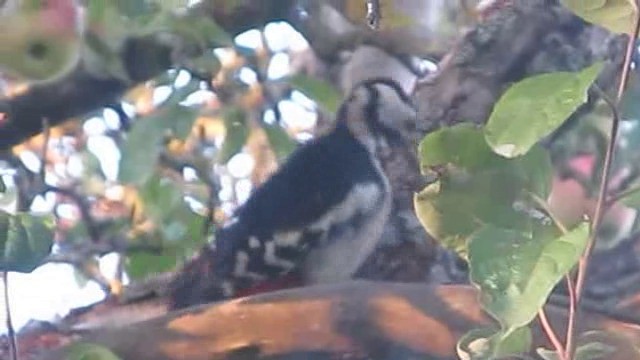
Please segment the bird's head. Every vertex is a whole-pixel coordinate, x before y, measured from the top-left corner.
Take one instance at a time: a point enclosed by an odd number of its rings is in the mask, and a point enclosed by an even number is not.
[[[398,83],[386,78],[376,78],[364,81],[354,86],[339,110],[338,115],[338,121],[343,123],[355,137],[367,147],[370,151],[375,152],[380,145],[387,146],[406,146],[415,132],[417,117],[416,108],[409,97]]]

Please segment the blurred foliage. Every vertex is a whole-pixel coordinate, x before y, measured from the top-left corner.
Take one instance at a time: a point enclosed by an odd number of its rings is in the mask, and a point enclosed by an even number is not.
[[[50,253],[53,240],[53,220],[51,216],[37,216],[23,213],[12,215],[0,210],[0,252],[2,257],[0,260],[0,271],[11,271],[27,273],[33,271],[46,257]]]
[[[561,0],[562,4],[587,21],[606,28],[612,32],[627,33],[632,33],[635,20],[635,13],[634,4],[628,0],[602,0],[594,1],[572,0]]]
[[[531,348],[532,340],[532,334],[528,327],[521,327],[514,331],[508,334],[501,333],[495,329],[489,328],[474,329],[463,336],[458,342],[456,349],[458,356],[462,359],[493,359],[508,358],[512,355],[517,354],[524,359],[528,359],[526,356],[527,349]]]
[[[86,256],[84,262],[70,262],[89,278],[100,281],[85,268],[97,268],[97,259],[108,253],[119,253],[126,274],[136,280],[172,269],[194,253],[241,202],[301,141],[315,135],[315,119],[335,115],[342,95],[332,84],[301,71],[274,78],[269,75],[276,54],[297,55],[290,48],[271,50],[261,28],[256,46],[240,45],[208,18],[176,15],[175,9],[184,7],[186,1],[117,0],[89,2],[86,32],[43,32],[44,20],[53,15],[38,7],[11,15],[38,24],[32,28],[22,25],[0,29],[0,43],[14,44],[10,48],[0,47],[2,73],[35,82],[49,81],[65,74],[81,57],[89,70],[131,81],[119,54],[126,38],[172,34],[178,53],[173,68],[148,81],[133,85],[120,102],[53,129],[14,148],[1,165],[11,169],[13,181],[0,181],[0,205],[14,213],[16,204],[30,198],[31,209],[20,209],[18,215],[0,214],[0,240],[3,270],[31,271],[48,256],[54,236],[61,253]],[[598,63],[578,73],[547,74],[515,84],[498,103],[485,129],[466,124],[433,132],[423,139],[419,148],[422,171],[436,180],[415,196],[415,208],[425,229],[445,246],[456,251],[469,261],[474,283],[483,291],[482,304],[500,322],[500,329],[483,329],[468,334],[459,344],[459,352],[481,357],[517,352],[529,346],[531,336],[527,325],[559,279],[570,270],[584,246],[587,230],[583,222],[564,223],[547,202],[556,178],[567,177],[578,182],[585,191],[585,202],[592,201],[602,172],[602,159],[607,138],[603,126],[612,117],[608,108],[599,103],[575,125],[563,130],[547,148],[540,145],[542,138],[555,131],[585,99],[586,90],[601,69]],[[627,205],[638,207],[640,136],[637,78],[622,108],[625,120],[613,168],[612,195],[630,191],[622,199]],[[587,7],[574,1],[565,1],[587,20],[618,29],[617,19],[626,18],[625,1],[611,1],[599,7]],[[315,116],[312,125],[291,124],[280,110],[285,101],[296,103],[299,112]],[[411,26],[411,19],[383,1],[384,26]],[[29,52],[37,38],[60,51],[34,63]],[[346,2],[348,17],[365,18],[362,3]],[[588,168],[575,169],[572,162],[585,154],[593,161]],[[54,219],[38,217],[26,212],[44,208],[53,212]],[[292,99],[298,91],[311,100],[302,105]],[[584,206],[579,209],[577,219],[589,214]],[[79,348],[80,354],[101,349]],[[482,343],[482,349],[467,346]],[[54,186],[67,192],[52,191]]]
[[[304,75],[295,75],[288,78],[288,82],[292,84],[294,88],[295,88],[316,101],[323,109],[333,114],[335,114],[341,101],[341,95],[333,86],[324,80],[312,78]]]
[[[87,71],[102,76],[107,75],[129,82],[131,78],[121,55],[127,41],[132,38],[142,38],[150,36],[174,36],[174,45],[188,55],[175,60],[202,73],[216,73],[220,64],[206,50],[219,46],[231,46],[233,42],[230,36],[209,18],[202,16],[178,16],[176,10],[186,8],[188,1],[149,1],[145,0],[127,1],[89,1],[85,12],[80,12],[75,0],[22,2],[31,6],[21,6],[10,15],[4,15],[0,25],[0,69],[8,74],[30,82],[44,82],[53,81],[67,74],[81,62]],[[150,68],[156,68],[151,64],[145,64]]]
[[[11,75],[10,83],[51,81],[65,74],[75,64],[69,59],[45,59],[32,70],[16,50],[31,46],[36,37],[52,47],[61,41],[73,41],[74,51],[60,48],[64,56],[80,57],[89,70],[130,82],[120,55],[124,42],[131,37],[170,36],[177,51],[172,60],[176,66],[148,81],[131,87],[120,102],[92,112],[84,118],[58,126],[13,148],[12,153],[0,159],[1,165],[11,172],[12,182],[0,182],[0,202],[4,209],[13,213],[17,204],[24,204],[32,210],[53,211],[53,216],[45,224],[37,216],[3,214],[3,269],[30,272],[48,256],[54,236],[59,249],[55,261],[66,261],[78,268],[78,281],[95,280],[115,292],[122,278],[110,279],[98,267],[99,257],[112,252],[119,254],[124,273],[130,278],[139,279],[173,269],[192,254],[208,240],[213,227],[223,222],[251,188],[258,185],[298,146],[299,138],[309,138],[316,124],[302,126],[279,112],[282,101],[291,102],[314,118],[318,112],[329,115],[336,110],[341,95],[330,85],[307,75],[289,74],[274,79],[268,76],[274,55],[296,56],[288,47],[271,50],[263,38],[252,46],[239,45],[208,17],[185,13],[187,1],[130,1],[88,2],[85,31],[61,35],[52,31],[41,37],[40,28],[16,27],[0,34],[0,44],[9,39],[17,45],[0,51],[1,76]],[[52,16],[70,16],[59,8],[49,9],[34,1],[34,6],[10,15],[23,23],[28,15],[31,23],[41,23]],[[291,96],[296,90],[311,98],[301,104]],[[249,155],[255,161],[236,161],[236,167],[229,166],[237,155]],[[267,113],[277,114],[275,120],[265,121]]]
[[[75,343],[68,347],[65,351],[66,352],[65,357],[68,360],[120,360],[120,358],[108,349],[102,346],[96,344],[88,343]]]
[[[18,77],[35,82],[50,81],[65,75],[79,63],[82,46],[82,40],[81,27],[82,19],[74,0],[59,0],[50,2],[34,1],[23,1],[12,15],[4,15],[0,22],[0,69],[9,75]]]

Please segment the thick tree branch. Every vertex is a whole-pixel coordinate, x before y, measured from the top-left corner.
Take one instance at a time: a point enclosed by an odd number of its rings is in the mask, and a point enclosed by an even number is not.
[[[416,91],[421,129],[425,132],[438,127],[467,121],[481,124],[486,121],[496,101],[508,85],[531,75],[555,71],[576,71],[598,60],[605,60],[606,66],[597,83],[603,89],[609,89],[614,82],[624,56],[624,38],[607,32],[603,29],[587,24],[554,1],[543,0],[506,1],[499,7],[488,12],[483,22],[465,34],[439,64],[439,71],[419,84]]]
[[[492,321],[484,314],[477,300],[477,292],[470,286],[443,286],[433,287],[422,284],[404,284],[356,281],[275,292],[222,303],[199,306],[140,323],[99,330],[87,334],[82,340],[106,346],[123,359],[311,359],[397,359],[420,358],[456,359],[456,339],[472,328],[491,325]],[[612,320],[598,314],[588,314],[580,325],[582,331],[604,329],[631,343],[640,341],[640,331],[635,324]],[[553,326],[566,322],[566,310],[549,304],[545,309]],[[634,359],[628,345],[616,348],[610,359]],[[534,323],[534,348],[548,345],[538,325]],[[64,349],[50,352],[44,359],[52,360],[64,358]],[[122,318],[131,322],[131,310],[123,309],[124,317],[115,313],[102,318]]]

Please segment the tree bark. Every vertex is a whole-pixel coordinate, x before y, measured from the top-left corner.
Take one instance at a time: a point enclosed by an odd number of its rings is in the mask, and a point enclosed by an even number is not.
[[[347,283],[303,288],[272,293],[217,304],[200,306],[128,326],[99,330],[86,336],[81,340],[106,346],[123,359],[152,360],[253,359],[456,359],[456,341],[465,333],[474,328],[497,325],[483,313],[477,301],[477,292],[470,286],[442,286],[434,287],[421,284],[406,284],[356,281]],[[585,314],[579,332],[591,330],[606,330],[619,337],[616,350],[608,359],[630,360],[638,358],[629,344],[640,344],[640,329],[637,325],[616,321],[595,314]],[[567,313],[563,309],[549,305],[546,310],[557,332],[562,335]],[[534,349],[540,346],[551,347],[534,321]],[[49,354],[42,359],[49,360],[65,359],[66,348]]]

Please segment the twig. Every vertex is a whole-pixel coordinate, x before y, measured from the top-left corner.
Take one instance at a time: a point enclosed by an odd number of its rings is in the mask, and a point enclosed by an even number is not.
[[[127,254],[139,252],[158,254],[164,249],[160,246],[144,244],[129,244],[123,239],[112,239],[111,241],[95,243],[85,241],[78,244],[72,245],[60,252],[50,254],[45,258],[44,262],[49,263],[62,263],[71,265],[89,279],[94,281],[107,293],[111,293],[112,287],[111,281],[101,273],[99,268],[95,266],[88,260],[96,256],[103,256],[109,253],[115,252],[121,254]],[[120,257],[118,264],[116,277],[121,283],[122,273],[122,261]]]
[[[209,232],[209,230],[212,225],[217,225],[213,220],[214,211],[219,202],[218,195],[220,188],[219,184],[216,182],[215,177],[210,174],[207,167],[198,166],[195,161],[192,160],[187,157],[176,157],[165,151],[160,154],[160,163],[174,170],[179,172],[186,167],[194,168],[196,174],[206,185],[209,191],[207,202],[207,216],[203,225],[202,233],[206,236]]]
[[[590,234],[585,252],[581,258],[578,266],[578,270],[576,282],[576,295],[578,299],[581,297],[589,261],[596,240],[597,232],[600,226],[605,210],[605,204],[606,196],[609,180],[609,175],[616,143],[619,121],[619,116],[616,105],[602,92],[602,98],[609,107],[612,113],[612,123],[610,131],[610,139],[607,148],[604,161],[600,188],[599,191],[596,206],[591,224]]]
[[[42,193],[53,192],[70,198],[76,205],[80,212],[84,224],[90,239],[94,244],[100,241],[100,232],[96,223],[91,213],[90,206],[85,197],[71,189],[48,185],[46,184]]]
[[[381,16],[381,9],[379,0],[367,0],[366,3],[367,9],[367,13],[366,17],[369,27],[374,30],[377,30],[379,27]]]
[[[4,299],[5,303],[6,325],[8,333],[9,342],[11,357],[12,360],[17,360],[17,343],[15,330],[12,323],[12,318],[10,308],[9,295],[8,276],[8,272],[4,270],[3,275]]]
[[[164,248],[160,245],[140,243],[141,244],[132,244],[123,238],[116,238],[109,241],[105,241],[98,243],[84,242],[77,244],[69,245],[65,246],[64,250],[56,253],[49,254],[45,260],[48,262],[61,262],[72,263],[83,260],[89,257],[96,256],[103,256],[112,252],[129,254],[130,253],[140,252],[156,254],[161,254]]]
[[[618,193],[613,195],[608,199],[607,200],[606,207],[608,207],[626,198],[639,192],[640,192],[640,186],[633,186]]]
[[[596,207],[591,225],[590,234],[586,249],[579,262],[578,267],[575,285],[575,295],[572,306],[579,311],[579,304],[584,286],[590,258],[595,244],[597,233],[601,225],[606,203],[609,175],[616,145],[619,124],[620,120],[617,107],[621,100],[629,80],[633,55],[636,50],[635,42],[640,32],[640,20],[639,1],[634,2],[635,7],[634,12],[635,17],[633,33],[629,37],[620,81],[618,89],[615,104],[601,91],[602,98],[610,108],[612,115],[612,119],[610,131],[610,139],[606,150],[602,173],[601,182]],[[573,330],[575,327],[576,316],[575,315],[568,325],[572,332],[567,334],[567,344],[571,345],[575,343],[575,333]],[[574,347],[566,347],[566,355],[570,360],[573,356],[574,352]]]
[[[549,322],[545,311],[542,307],[538,312],[538,316],[545,334],[546,334],[556,351],[561,360],[570,360],[566,357],[566,353],[564,348],[554,331],[553,328]]]
[[[48,120],[45,118],[43,118],[42,123],[44,140],[41,152],[41,165],[39,171],[39,175],[41,183],[45,185],[45,179],[46,167],[50,137],[50,128]]]

